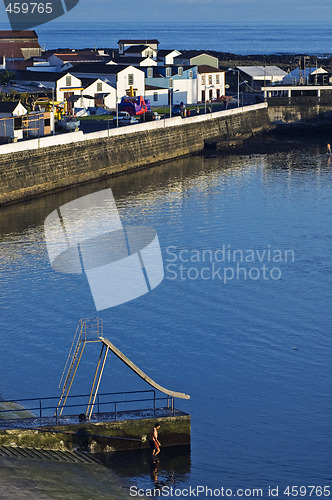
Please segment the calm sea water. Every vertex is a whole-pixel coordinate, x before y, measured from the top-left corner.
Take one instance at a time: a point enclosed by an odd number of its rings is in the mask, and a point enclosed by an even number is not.
[[[78,320],[95,314],[89,291],[83,278],[54,273],[49,265],[43,231],[43,219],[56,207],[79,196],[108,187],[112,188],[124,224],[146,224],[157,229],[164,257],[165,279],[154,291],[134,301],[100,313],[105,329],[104,335],[163,386],[191,394],[191,400],[177,402],[177,406],[192,415],[192,453],[163,451],[158,468],[152,466],[148,455],[117,456],[117,471],[145,488],[153,487],[155,480],[178,487],[205,485],[211,488],[262,488],[266,499],[269,485],[283,490],[288,485],[330,485],[332,452],[331,415],[332,411],[331,334],[332,269],[331,228],[332,171],[324,153],[316,148],[301,148],[288,153],[207,158],[199,156],[175,161],[158,167],[5,208],[0,211],[1,240],[0,247],[1,318],[0,389],[6,398],[58,395],[57,386]],[[101,392],[146,388],[127,368],[112,358],[103,377]],[[74,392],[88,392],[97,353],[92,347],[86,354],[84,369],[79,370]],[[225,283],[222,278],[224,266],[234,270],[242,252],[247,256],[249,250],[255,253],[254,261],[240,264],[243,270]],[[222,247],[239,251],[235,262],[220,262]],[[220,268],[221,277],[212,275],[213,264]],[[268,269],[264,279],[262,265]]]
[[[212,50],[243,54],[269,54],[282,53],[319,55],[331,53],[332,39],[331,25],[328,21],[324,23],[244,23],[189,23],[185,22],[161,23],[149,23],[145,22],[133,23],[78,23],[52,22],[36,28],[42,48],[50,49],[63,48],[117,48],[117,41],[122,38],[158,38],[160,42],[160,48],[183,49]],[[9,25],[0,22],[0,29],[9,29]]]

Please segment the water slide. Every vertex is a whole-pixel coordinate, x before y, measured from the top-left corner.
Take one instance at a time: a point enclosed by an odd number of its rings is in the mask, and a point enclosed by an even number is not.
[[[185,394],[169,390],[164,388],[154,381],[149,377],[139,368],[131,361],[116,347],[107,339],[101,336],[100,341],[110,350],[123,362],[133,371],[152,387],[168,395],[176,398],[185,399],[190,399],[190,396]]]

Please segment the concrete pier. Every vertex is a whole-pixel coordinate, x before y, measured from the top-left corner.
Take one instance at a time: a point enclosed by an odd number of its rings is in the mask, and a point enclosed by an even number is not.
[[[25,448],[33,448],[47,450],[71,451],[78,450],[93,453],[104,453],[125,450],[135,450],[149,448],[149,442],[148,435],[156,422],[160,422],[159,436],[163,447],[185,445],[190,446],[191,422],[190,415],[177,411],[174,415],[166,416],[155,416],[147,418],[137,418],[116,421],[106,420],[80,422],[64,424],[56,425],[47,425],[47,420],[33,419],[22,419],[20,424],[16,421],[13,426],[8,422],[0,428],[0,446],[11,446]]]

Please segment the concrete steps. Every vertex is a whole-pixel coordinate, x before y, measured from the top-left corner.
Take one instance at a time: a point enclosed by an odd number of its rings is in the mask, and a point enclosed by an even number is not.
[[[12,458],[16,458],[35,459],[59,462],[93,464],[100,464],[100,462],[91,455],[80,452],[74,452],[54,450],[44,450],[33,448],[26,448],[10,446],[0,446],[0,457]]]

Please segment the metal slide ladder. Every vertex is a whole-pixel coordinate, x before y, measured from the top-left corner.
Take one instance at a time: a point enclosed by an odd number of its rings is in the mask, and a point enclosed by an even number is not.
[[[102,320],[95,318],[93,319],[81,319],[78,324],[76,331],[64,369],[60,380],[59,387],[62,391],[56,410],[56,415],[60,417],[65,405],[77,371],[86,344],[92,342],[99,342],[103,334],[103,325]]]
[[[156,389],[170,396],[183,399],[189,399],[190,395],[169,390],[161,386],[150,378],[107,339],[103,337],[103,324],[101,319],[97,318],[92,320],[86,319],[80,319],[76,332],[59,385],[62,390],[56,411],[56,416],[61,416],[63,410],[77,371],[85,347],[87,343],[96,342],[101,342],[102,346],[94,376],[85,416],[89,419],[91,418],[107,357],[109,351],[113,352],[118,358],[147,383]]]

